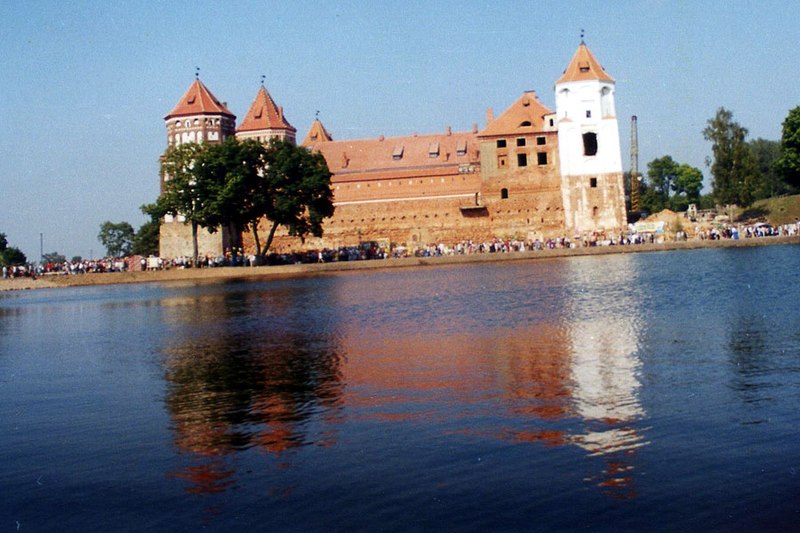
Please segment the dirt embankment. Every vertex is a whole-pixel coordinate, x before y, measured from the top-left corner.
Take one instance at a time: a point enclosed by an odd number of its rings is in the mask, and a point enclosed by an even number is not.
[[[786,244],[800,244],[800,236],[787,237],[770,237],[739,240],[695,240],[654,244],[618,246],[608,246],[505,253],[492,253],[435,257],[415,257],[379,260],[257,267],[234,267],[195,269],[173,269],[160,271],[100,273],[68,276],[62,275],[44,276],[37,278],[0,279],[0,291],[130,283],[188,281],[258,277],[263,278],[281,278],[349,271],[487,262],[516,261],[527,261],[559,257],[682,250],[721,247],[741,247]]]

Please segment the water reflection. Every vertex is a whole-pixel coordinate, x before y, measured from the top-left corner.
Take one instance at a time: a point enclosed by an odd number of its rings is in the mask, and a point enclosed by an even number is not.
[[[637,280],[638,274],[631,256],[621,255],[600,263],[594,259],[568,262],[569,273],[576,289],[569,304],[569,337],[571,348],[571,369],[572,393],[576,413],[585,421],[585,432],[571,436],[572,442],[586,450],[590,456],[604,456],[606,466],[598,483],[615,497],[630,498],[636,495],[632,482],[637,448],[647,444],[637,424],[645,415],[639,396],[641,386],[639,379],[641,363],[638,351],[642,319]]]
[[[306,327],[302,315],[293,317],[302,306],[292,306],[292,292],[235,291],[172,298],[165,301],[166,319],[177,325],[175,334],[165,349],[166,378],[168,385],[166,404],[171,417],[176,446],[195,455],[195,461],[173,476],[192,482],[191,492],[214,493],[235,487],[234,473],[220,457],[254,447],[276,455],[305,444],[332,442],[336,432],[326,426],[314,433],[308,428],[311,418],[329,422],[336,419],[341,396],[340,359],[333,341],[318,338],[319,332]]]

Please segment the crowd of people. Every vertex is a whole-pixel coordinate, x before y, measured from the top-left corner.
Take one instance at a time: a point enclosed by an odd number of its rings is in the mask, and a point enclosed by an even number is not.
[[[628,232],[612,233],[594,233],[581,236],[526,240],[514,239],[494,239],[482,242],[466,240],[450,245],[443,243],[412,246],[393,246],[388,249],[375,241],[334,249],[268,254],[265,263],[237,248],[227,250],[223,256],[203,255],[195,266],[191,257],[180,257],[169,259],[154,257],[111,258],[68,261],[61,263],[33,264],[2,267],[3,279],[61,274],[76,275],[88,273],[117,272],[136,270],[160,270],[174,268],[208,268],[232,266],[241,266],[303,264],[369,260],[408,257],[429,257],[493,253],[507,253],[601,246],[625,246],[665,242],[668,234],[655,232],[637,233],[632,226]],[[669,235],[670,239],[677,241],[698,240],[742,239],[800,235],[800,220],[793,223],[774,226],[764,223],[745,225],[727,225],[711,228],[695,227],[693,236],[681,229]]]

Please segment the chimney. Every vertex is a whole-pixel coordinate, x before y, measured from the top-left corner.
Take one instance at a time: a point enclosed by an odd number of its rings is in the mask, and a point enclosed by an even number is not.
[[[448,126],[446,130],[446,135],[448,136],[452,135],[452,131],[450,126]]]
[[[379,135],[378,140],[382,142],[382,141],[386,140],[385,139],[384,135],[380,134],[382,135]]]
[[[283,108],[284,107],[280,106],[278,108],[278,114],[280,119],[283,120]]]
[[[477,134],[479,130],[478,129],[478,124],[476,123],[473,124],[472,133]]]
[[[486,119],[487,127],[493,122],[494,118],[493,111],[491,107],[486,109]]]

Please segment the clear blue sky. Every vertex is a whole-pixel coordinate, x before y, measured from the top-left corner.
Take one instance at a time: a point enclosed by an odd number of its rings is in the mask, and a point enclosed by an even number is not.
[[[616,96],[625,170],[629,165],[630,115],[639,116],[640,170],[653,158],[668,155],[702,169],[707,188],[712,180],[704,161],[711,149],[700,132],[721,105],[755,137],[779,140],[782,120],[800,101],[796,54],[800,36],[800,3],[793,1],[561,1],[307,2],[203,1],[81,2],[0,0],[0,118],[0,230],[32,260],[38,260],[42,233],[45,252],[98,257],[106,252],[96,238],[102,221],[128,221],[136,228],[146,220],[138,208],[158,195],[158,158],[167,144],[163,119],[190,85],[199,66],[201,79],[241,120],[265,75],[267,88],[303,138],[316,113],[336,139],[470,129],[475,122],[484,128],[486,107],[499,114],[526,90],[535,89],[544,103],[554,109],[553,85],[577,49],[582,28],[589,47],[617,82]]]

